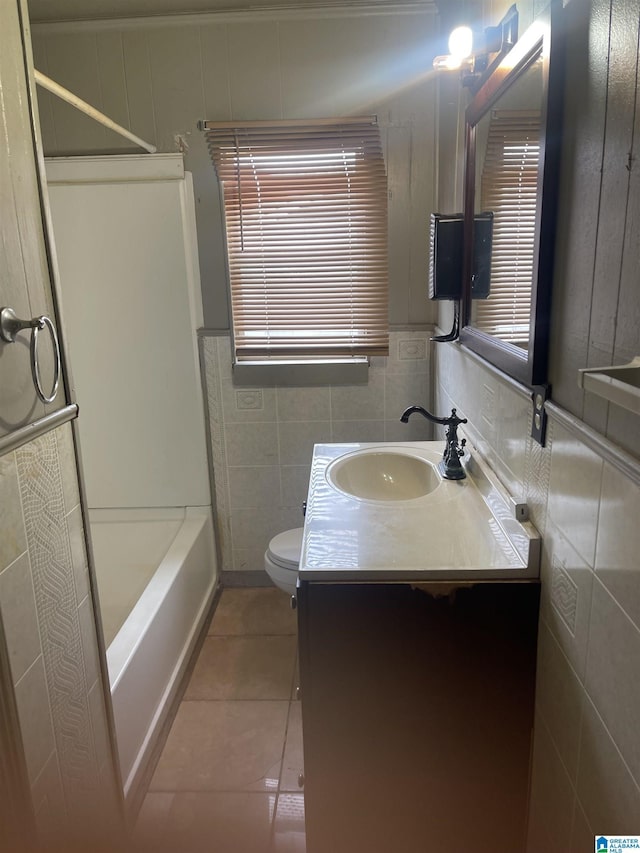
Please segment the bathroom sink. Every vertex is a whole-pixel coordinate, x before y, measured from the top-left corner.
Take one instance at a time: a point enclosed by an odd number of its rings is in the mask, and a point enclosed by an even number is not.
[[[385,502],[410,500],[422,497],[434,491],[441,484],[441,478],[432,462],[420,456],[397,450],[383,448],[358,451],[341,456],[328,466],[326,476],[329,483],[338,490],[348,495],[365,500]]]
[[[539,576],[540,537],[530,522],[519,520],[511,497],[477,450],[464,454],[465,479],[445,479],[438,469],[446,446],[444,441],[393,442],[316,444],[313,453],[299,570],[300,582],[356,583],[437,582],[474,583],[487,580],[534,579]]]

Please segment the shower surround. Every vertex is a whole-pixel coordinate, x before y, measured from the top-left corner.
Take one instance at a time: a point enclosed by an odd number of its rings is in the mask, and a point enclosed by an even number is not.
[[[67,327],[80,415],[78,420],[98,590],[107,646],[107,660],[124,794],[132,804],[145,776],[145,769],[209,609],[217,579],[203,407],[196,334],[202,319],[192,183],[180,155],[141,155],[48,159],[47,174],[61,284],[63,316]]]

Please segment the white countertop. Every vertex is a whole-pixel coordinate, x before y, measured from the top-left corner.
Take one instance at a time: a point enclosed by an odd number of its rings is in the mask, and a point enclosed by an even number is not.
[[[332,461],[345,454],[367,449],[416,453],[435,464],[441,459],[445,442],[386,442],[382,443],[321,444],[314,447],[300,566],[300,579],[316,581],[461,581],[521,579],[538,578],[540,542],[538,533],[530,523],[516,521],[508,496],[484,463],[476,455],[466,460],[467,478],[458,481],[444,480],[429,494],[409,500],[381,502],[360,499],[338,491],[326,478],[326,469]]]

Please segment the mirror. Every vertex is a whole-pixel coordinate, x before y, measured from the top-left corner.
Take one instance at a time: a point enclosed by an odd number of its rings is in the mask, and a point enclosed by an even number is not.
[[[530,387],[547,381],[547,358],[559,152],[562,84],[560,77],[560,50],[555,25],[553,45],[550,17],[544,15],[533,24],[478,89],[466,113],[464,242],[465,247],[461,342],[511,376]]]

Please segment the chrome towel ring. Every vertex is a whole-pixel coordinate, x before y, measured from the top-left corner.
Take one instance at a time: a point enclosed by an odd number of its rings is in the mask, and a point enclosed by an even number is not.
[[[15,342],[17,333],[25,329],[31,329],[30,351],[31,355],[31,373],[36,392],[41,401],[45,403],[52,403],[56,396],[59,384],[61,364],[60,348],[55,328],[50,318],[44,315],[28,320],[20,320],[11,307],[5,307],[0,310],[0,338],[9,343]],[[49,394],[45,394],[41,380],[38,356],[38,344],[39,334],[45,327],[49,330],[54,351],[54,375],[52,388]]]

